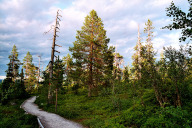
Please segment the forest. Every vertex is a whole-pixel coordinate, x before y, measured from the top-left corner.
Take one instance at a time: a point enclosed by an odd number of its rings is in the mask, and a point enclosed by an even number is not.
[[[110,39],[107,36],[107,32],[104,28],[103,22],[94,9],[86,16],[81,30],[77,30],[76,35],[76,40],[71,48],[69,47],[70,54],[62,58],[55,56],[47,66],[45,70],[41,72],[39,67],[34,65],[32,54],[28,51],[22,61],[18,59],[19,53],[15,44],[8,58],[11,61],[7,64],[6,77],[0,85],[0,127],[5,128],[38,127],[36,117],[28,114],[26,115],[19,107],[23,101],[32,96],[39,96],[35,102],[41,109],[50,112],[55,113],[65,118],[79,123],[88,128],[124,128],[131,127],[135,128],[140,127],[146,128],[151,127],[182,128],[188,128],[192,127],[192,48],[191,42],[192,38],[192,26],[191,22],[192,16],[192,1],[188,0],[189,8],[187,14],[183,11],[172,2],[166,10],[167,16],[172,19],[172,23],[166,26],[162,26],[162,29],[177,30],[181,30],[181,36],[178,40],[186,44],[180,46],[179,50],[173,47],[165,47],[161,54],[160,59],[156,59],[157,53],[153,48],[154,28],[153,23],[149,18],[145,23],[145,27],[143,31],[138,28],[138,36],[135,42],[134,53],[132,56],[132,64],[127,66],[123,65],[123,61],[124,57],[117,52],[114,46],[109,46]],[[146,33],[146,40],[143,40],[140,36],[141,32]],[[57,24],[54,28],[58,29]]]

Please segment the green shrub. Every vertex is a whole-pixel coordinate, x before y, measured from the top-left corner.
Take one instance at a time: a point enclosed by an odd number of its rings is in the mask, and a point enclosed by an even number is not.
[[[96,117],[90,120],[86,120],[84,123],[85,125],[91,128],[102,128],[104,125],[104,120],[97,116]]]
[[[99,95],[105,97],[103,96],[107,96],[111,94],[112,90],[110,87],[105,87],[107,88],[102,88],[99,94]]]
[[[19,100],[15,102],[15,105],[1,105],[0,108],[0,127],[3,128],[38,128],[37,117],[29,114],[25,114],[25,111],[20,108],[20,104],[24,101],[23,100]]]
[[[191,114],[189,113],[185,110],[183,110],[179,107],[176,108],[172,106],[170,107],[168,107],[160,109],[155,115],[147,119],[147,120],[143,126],[144,127],[162,127],[173,128],[190,127],[192,126],[191,118],[192,118]]]
[[[121,118],[118,116],[116,117],[115,117],[105,120],[105,125],[101,128],[125,128],[125,126],[121,123],[123,122]]]
[[[59,114],[63,117],[69,119],[73,119],[79,116],[78,112],[72,109],[68,110],[70,109],[64,109],[59,111],[61,112]]]
[[[122,123],[126,126],[136,126],[140,127],[143,123],[144,121],[145,123],[146,117],[143,107],[142,109],[142,106],[134,106],[132,107],[127,110],[123,111],[122,115],[121,116],[122,121],[123,121]]]

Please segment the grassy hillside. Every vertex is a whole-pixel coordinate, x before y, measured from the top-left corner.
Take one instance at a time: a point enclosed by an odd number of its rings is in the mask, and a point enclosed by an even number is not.
[[[77,95],[75,92],[71,91],[73,89],[69,88],[67,94],[60,90],[58,97],[58,109],[57,113],[63,117],[80,123],[87,127],[92,128],[113,128],[136,127],[165,127],[169,128],[191,127],[192,125],[192,107],[191,100],[187,103],[181,108],[180,107],[170,106],[163,108],[159,107],[159,105],[155,98],[154,93],[152,89],[144,89],[142,98],[143,105],[141,102],[140,92],[136,90],[138,89],[130,85],[122,85],[115,86],[115,94],[111,94],[111,88],[105,88],[96,95],[91,97],[87,97],[87,90],[81,89]],[[55,105],[47,105],[46,101],[47,97],[43,92],[37,99],[36,103],[43,109],[51,112],[55,112]]]

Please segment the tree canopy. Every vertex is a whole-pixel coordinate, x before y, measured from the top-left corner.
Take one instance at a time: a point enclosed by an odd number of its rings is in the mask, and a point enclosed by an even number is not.
[[[188,0],[189,6],[188,12],[187,13],[185,12],[175,5],[173,1],[172,1],[170,6],[167,9],[166,7],[167,16],[174,18],[172,20],[172,24],[170,24],[167,26],[166,26],[162,28],[167,28],[171,30],[174,29],[181,29],[182,31],[181,33],[182,35],[179,40],[181,41],[185,41],[187,38],[192,39],[192,22],[191,24],[192,16],[192,0]]]

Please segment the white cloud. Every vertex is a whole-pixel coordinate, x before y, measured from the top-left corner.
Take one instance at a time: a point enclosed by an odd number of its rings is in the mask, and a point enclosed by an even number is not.
[[[7,77],[5,76],[0,76],[0,79],[5,79]]]
[[[172,0],[153,0],[155,1],[151,1],[149,4],[149,6],[154,7],[165,7],[165,5],[169,5],[170,4]]]
[[[163,50],[163,46],[165,46],[165,40],[163,38],[157,37],[159,38],[155,38],[153,41],[154,50],[158,52],[161,52]]]
[[[166,39],[167,43],[168,42],[170,43],[165,44],[165,47],[170,46],[170,45],[176,48],[177,49],[180,47],[178,46],[182,44],[179,42],[180,32],[181,31],[176,31],[178,32],[174,32],[167,34],[163,35],[164,39]]]
[[[5,10],[11,9],[14,8],[16,9],[19,8],[19,3],[23,1],[15,0],[8,0],[10,1],[4,0],[0,5],[0,9]]]
[[[60,29],[61,29],[57,43],[63,47],[61,49],[57,49],[61,51],[61,56],[65,56],[68,51],[68,47],[73,45],[72,44],[75,40],[76,30],[80,30],[83,24],[85,16],[93,9],[97,10],[98,15],[102,20],[104,24],[104,27],[107,31],[107,35],[110,39],[110,45],[116,45],[118,51],[121,55],[125,56],[126,62],[131,61],[131,57],[133,52],[132,48],[136,45],[137,37],[137,25],[140,24],[140,32],[144,42],[146,34],[143,34],[143,29],[145,26],[144,24],[147,20],[149,18],[153,21],[155,29],[154,46],[156,50],[164,46],[163,45],[167,46],[172,45],[178,47],[179,41],[178,43],[179,33],[171,32],[167,30],[161,30],[160,28],[170,23],[170,19],[165,15],[165,7],[169,6],[171,0],[150,0],[146,1],[140,0],[75,0],[72,2],[68,0],[3,0],[0,3],[0,45],[2,46],[0,49],[1,56],[5,56],[6,59],[10,53],[13,44],[15,44],[20,52],[19,55],[21,58],[25,56],[27,51],[29,51],[33,54],[41,53],[45,64],[50,60],[52,40],[47,40],[53,38],[53,31],[51,31],[47,34],[43,36],[43,33],[49,30],[51,26],[55,23],[55,18],[57,9],[62,9],[61,14],[62,16],[60,24]],[[179,0],[173,0],[178,4],[184,4]],[[0,66],[3,64],[1,60]]]

